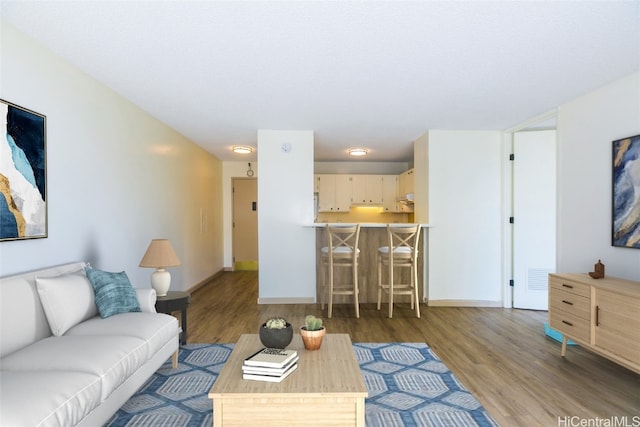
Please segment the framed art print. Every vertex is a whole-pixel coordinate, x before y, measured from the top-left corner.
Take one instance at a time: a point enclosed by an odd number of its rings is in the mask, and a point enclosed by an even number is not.
[[[612,189],[612,245],[614,246],[640,249],[640,135],[613,141],[612,154],[613,166]]]
[[[0,241],[41,238],[47,238],[46,155],[46,116],[0,99],[0,124],[2,128],[2,137],[0,144]]]

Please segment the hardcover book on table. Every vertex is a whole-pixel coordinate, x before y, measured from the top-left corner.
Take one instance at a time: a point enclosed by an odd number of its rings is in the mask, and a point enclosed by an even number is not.
[[[243,375],[243,379],[247,380],[251,380],[271,382],[280,382],[286,378],[294,371],[297,369],[297,363],[293,363],[283,374],[279,375],[255,374],[244,372]]]
[[[281,375],[285,373],[290,367],[298,361],[299,357],[297,356],[281,368],[275,368],[243,364],[242,369],[243,373],[266,375]]]
[[[297,353],[295,350],[281,349],[263,348],[244,360],[244,365],[249,366],[254,366],[274,368],[282,368],[288,365],[293,359],[297,357]]]

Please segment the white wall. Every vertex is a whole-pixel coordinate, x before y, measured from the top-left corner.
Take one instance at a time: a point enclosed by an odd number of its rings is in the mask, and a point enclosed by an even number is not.
[[[316,293],[315,272],[316,268],[315,251],[315,228],[308,226],[314,221],[313,202],[313,147],[314,143],[312,131],[292,131],[258,130],[258,162],[260,166],[260,177],[258,181],[258,193],[259,207],[258,216],[259,238],[259,303],[314,302]],[[288,144],[290,148],[286,153],[282,148],[282,144]]]
[[[429,190],[429,131],[414,141],[414,195],[415,199],[414,208],[414,223],[429,223],[429,208],[428,204]]]
[[[558,118],[558,171],[557,266],[559,272],[593,272],[593,266],[600,258],[605,265],[607,275],[640,281],[640,249],[611,247],[611,217],[612,141],[622,138],[640,134],[640,72],[612,83],[560,107]]]
[[[137,267],[152,237],[169,238],[183,264],[170,270],[173,277],[172,289],[186,289],[222,269],[222,199],[220,192],[222,166],[220,161],[121,97],[3,22],[2,27],[2,67],[0,98],[47,115],[47,131],[48,239],[0,242],[0,276],[80,260],[90,261],[94,267],[112,271],[126,271],[136,287],[148,287],[152,270]]]
[[[429,225],[429,303],[436,306],[439,302],[446,305],[502,305],[502,276],[501,272],[502,238],[502,141],[501,133],[492,131],[457,131],[433,130],[428,132]]]

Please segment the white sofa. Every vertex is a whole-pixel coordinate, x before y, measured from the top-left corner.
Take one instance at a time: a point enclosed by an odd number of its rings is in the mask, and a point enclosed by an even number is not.
[[[176,318],[155,312],[156,295],[154,289],[134,289],[141,311],[118,314],[102,319],[96,310],[93,290],[84,272],[85,263],[73,263],[0,279],[0,426],[7,427],[51,426],[99,426],[104,424],[145,382],[157,369],[173,355],[173,367],[177,366],[180,329]]]

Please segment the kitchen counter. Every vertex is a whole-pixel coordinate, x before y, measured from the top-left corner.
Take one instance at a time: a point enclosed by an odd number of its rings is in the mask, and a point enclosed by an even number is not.
[[[325,227],[327,224],[332,225],[341,225],[358,224],[353,222],[342,222],[332,223],[320,222],[316,222],[308,225],[311,227]],[[387,223],[360,223],[361,228],[386,228]],[[424,224],[420,224],[424,232],[424,228],[428,228],[431,226],[427,223],[422,223]],[[394,225],[412,225],[415,223],[391,223]]]
[[[359,297],[360,303],[377,303],[377,248],[388,245],[388,238],[386,229],[387,223],[361,223],[359,244],[360,254],[358,268],[358,277],[360,293]],[[322,279],[321,248],[327,245],[326,223],[315,223],[309,226],[316,227],[316,283],[317,301],[321,302],[326,297],[323,293]],[[426,254],[429,224],[421,224],[422,228],[420,236],[420,250],[418,258],[418,274],[420,301],[424,301],[426,262]],[[336,268],[334,275],[335,283],[351,283],[351,269],[345,268]],[[334,304],[353,304],[353,296],[334,295]],[[402,268],[396,275],[394,281],[401,280],[407,283],[410,277],[408,268]],[[394,301],[401,304],[409,301],[409,296],[394,296]],[[331,223],[331,225],[346,225],[354,223]],[[387,295],[383,294],[383,305],[387,302]],[[393,223],[399,225],[411,225],[406,223]]]

